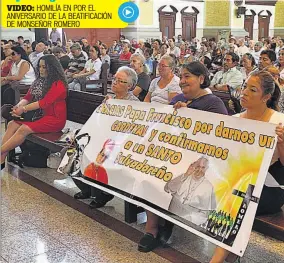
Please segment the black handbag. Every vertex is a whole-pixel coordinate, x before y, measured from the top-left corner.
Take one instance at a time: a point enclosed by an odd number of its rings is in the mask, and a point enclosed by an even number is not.
[[[42,109],[33,110],[22,114],[20,117],[16,117],[11,115],[12,109],[14,106],[11,104],[6,104],[1,107],[1,116],[8,121],[14,120],[18,121],[33,122],[43,117],[43,113]]]
[[[228,111],[229,116],[230,115],[234,115],[241,112],[242,107],[241,106],[239,101],[236,97],[232,96],[231,92],[229,87],[228,86],[228,91],[219,91],[213,90],[212,93],[216,96],[220,98],[224,103]],[[230,105],[231,103],[233,106],[232,108]]]

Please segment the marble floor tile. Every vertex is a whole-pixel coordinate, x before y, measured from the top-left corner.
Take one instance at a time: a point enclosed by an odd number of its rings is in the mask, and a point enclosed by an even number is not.
[[[32,257],[25,260],[19,261],[16,263],[91,263],[91,262],[86,260],[80,256],[76,254],[70,250],[62,248],[63,249],[57,249]]]
[[[0,258],[0,263],[7,263],[7,261],[5,261],[1,256]]]
[[[57,249],[64,248],[64,246],[52,237],[44,233],[43,231],[34,229],[26,232],[11,236],[1,238],[2,247],[1,252],[1,256],[10,263],[28,259],[28,258],[42,254],[52,250]]]
[[[142,253],[137,251],[137,244],[127,240],[122,239],[114,241],[109,239],[108,240],[104,239],[105,244],[99,243],[99,244],[94,240],[87,240],[87,242],[83,243],[76,244],[71,248],[75,253],[80,255],[85,258],[90,262],[107,263],[111,262],[120,263],[135,263],[133,262],[142,263],[150,262],[157,263],[165,263],[169,261],[162,258],[151,252],[149,253]]]
[[[29,223],[43,230],[45,234],[51,235],[55,240],[72,251],[72,253],[78,254],[87,261],[96,263],[105,262],[109,263],[118,262],[140,262],[147,263],[166,262],[165,260],[152,253],[146,255],[137,252],[137,244],[134,243],[87,217],[69,207],[68,207],[39,191],[33,188],[10,176],[2,176],[3,194],[1,209],[2,213],[8,212],[17,217],[20,221]],[[251,237],[247,250],[241,261],[243,263],[284,263],[284,242],[278,241],[261,235],[253,231]],[[171,246],[179,251],[205,263],[209,262],[211,256],[215,248],[214,245],[189,232],[178,227],[175,227],[171,241]],[[73,184],[72,179],[59,175],[53,172],[49,173],[50,169],[41,169],[25,168],[25,171],[39,179],[70,195],[74,195],[78,190]],[[123,222],[124,222],[124,201],[118,198],[115,198],[104,207],[99,210]],[[145,225],[141,223],[145,222],[145,213],[139,215],[139,224],[134,223],[131,226],[143,232]],[[53,255],[53,250],[49,250],[42,254],[42,258],[49,257],[55,260],[57,251]],[[34,262],[42,262],[33,260],[41,256],[30,256]],[[31,198],[32,202],[27,203],[25,198]],[[84,200],[84,202],[89,204],[90,200]],[[26,257],[23,262],[29,262]],[[62,257],[61,253],[58,258]],[[10,229],[14,229],[11,225]],[[73,262],[71,258],[69,262]]]
[[[32,224],[24,222],[18,217],[7,212],[1,214],[1,232],[2,238],[5,237],[10,236],[24,232],[31,230],[36,228],[36,226]]]

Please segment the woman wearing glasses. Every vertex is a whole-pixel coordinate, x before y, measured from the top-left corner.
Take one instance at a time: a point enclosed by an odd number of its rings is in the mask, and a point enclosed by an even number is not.
[[[113,80],[112,86],[111,88],[115,95],[114,95],[113,99],[117,99],[135,101],[140,101],[136,96],[132,95],[134,94],[130,91],[136,86],[138,78],[136,72],[132,69],[128,67],[124,66],[119,68]],[[90,208],[100,208],[106,205],[106,203],[113,199],[114,196],[94,187],[93,186],[93,191],[91,186],[84,183],[80,181],[75,179],[74,181],[77,186],[81,191],[75,194],[74,197],[76,199],[86,199],[90,198],[92,192],[92,201],[89,205]],[[92,175],[96,173],[94,164],[92,165],[86,170],[85,170],[84,174],[89,177],[94,178]],[[111,99],[107,95],[106,100]]]
[[[284,204],[284,190],[278,185],[284,185],[284,129],[282,124],[284,123],[284,114],[279,112],[278,104],[280,93],[271,74],[266,71],[257,71],[252,73],[246,82],[241,92],[241,106],[246,110],[240,114],[235,115],[236,117],[272,123],[277,125],[275,131],[278,137],[277,144],[271,161],[271,165],[268,172],[263,190],[261,194],[259,204],[257,210],[256,215],[273,214],[279,212]],[[229,262],[233,262],[236,260],[237,256],[220,247],[217,247],[213,256],[210,262],[215,263]],[[272,187],[271,182],[276,181],[276,184]]]
[[[152,81],[150,85],[149,90],[143,102],[152,102],[164,104],[169,104],[172,99],[177,95],[181,93],[181,89],[179,86],[179,78],[174,74],[176,65],[176,60],[174,56],[168,55],[164,55],[161,59],[158,65],[159,74],[160,76]]]
[[[12,52],[11,54],[13,63],[9,74],[5,77],[1,77],[1,105],[8,104],[15,104],[15,94],[14,90],[9,86],[13,83],[14,85],[16,80],[18,84],[31,85],[35,78],[35,74],[34,69],[25,51],[22,47],[17,46],[11,48]]]

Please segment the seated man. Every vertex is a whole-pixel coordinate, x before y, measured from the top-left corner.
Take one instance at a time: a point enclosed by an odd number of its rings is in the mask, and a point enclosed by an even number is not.
[[[257,42],[254,46],[254,51],[250,53],[253,55],[256,62],[258,64],[261,51],[263,50],[263,43],[259,41],[260,42]]]
[[[236,67],[239,61],[239,56],[234,53],[230,52],[225,55],[223,63],[223,70],[220,71],[215,74],[211,82],[211,89],[213,90],[224,91],[228,91],[228,87],[232,93],[238,88],[242,85],[243,81],[242,73],[238,70],[237,69]]]
[[[66,69],[67,71],[68,67],[70,61],[70,57],[66,54],[65,55],[64,51],[62,47],[53,47],[52,50],[52,54],[53,52],[54,56],[56,56],[62,66],[65,71]]]
[[[44,54],[44,52],[46,48],[46,44],[42,42],[40,42],[36,45],[35,50],[35,51],[30,54],[29,57],[30,60],[32,64],[35,69],[37,68],[37,65],[39,60]]]
[[[260,54],[258,65],[258,68],[261,70],[274,65],[276,60],[276,53],[272,50],[263,50]]]
[[[76,43],[71,46],[72,59],[71,57],[69,64],[68,65],[68,69],[65,71],[67,78],[68,83],[70,83],[74,80],[73,76],[78,73],[82,71],[84,69],[86,62],[85,56],[83,54],[80,45],[77,43]]]

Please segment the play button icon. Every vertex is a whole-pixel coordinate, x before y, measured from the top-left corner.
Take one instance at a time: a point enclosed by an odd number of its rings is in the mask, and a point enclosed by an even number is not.
[[[127,17],[128,18],[133,16],[134,14],[134,10],[132,8],[128,7],[127,6],[124,10],[124,14],[126,18]]]
[[[119,7],[118,13],[120,18],[123,22],[130,23],[134,22],[138,17],[139,15],[139,10],[136,4],[131,2],[127,2],[123,4]]]

